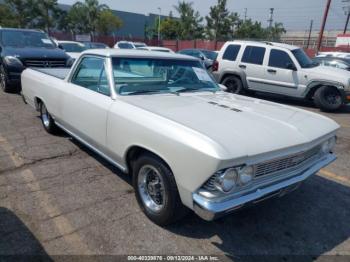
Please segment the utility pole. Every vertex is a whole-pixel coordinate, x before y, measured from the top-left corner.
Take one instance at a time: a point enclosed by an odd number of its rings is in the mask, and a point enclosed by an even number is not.
[[[245,8],[244,11],[244,23],[247,19],[247,8]]]
[[[344,29],[343,34],[346,34],[348,25],[349,24],[350,14],[350,5],[346,5],[348,6],[344,6],[343,9],[345,13],[345,14],[347,17]],[[350,0],[344,0],[341,2],[346,3],[350,2]]]
[[[159,14],[158,29],[158,46],[160,46],[160,38],[161,40],[160,33],[161,19],[161,8],[159,7],[158,6]]]
[[[311,20],[310,23],[309,33],[306,49],[308,49],[309,48],[312,31],[313,25],[313,20]]]
[[[320,50],[322,43],[324,30],[326,23],[331,2],[331,0],[327,0],[326,8],[325,9],[323,18],[322,23],[321,30],[319,35],[317,48],[316,52],[318,53]]]
[[[270,8],[270,14],[268,22],[269,22],[269,28],[272,28],[273,22],[273,18],[274,8]]]

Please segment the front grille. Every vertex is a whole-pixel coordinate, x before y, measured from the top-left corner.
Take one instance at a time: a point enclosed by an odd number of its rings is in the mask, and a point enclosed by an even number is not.
[[[209,178],[205,184],[204,183],[203,188],[209,191],[216,191],[216,188],[214,184],[215,180],[217,175],[213,175],[213,176]]]
[[[318,146],[314,148],[309,150],[289,156],[286,157],[273,160],[262,163],[256,165],[255,170],[255,176],[258,177],[266,175],[287,169],[299,166],[312,158],[317,155],[320,151],[320,146]]]
[[[42,67],[46,68],[59,67],[65,67],[66,65],[66,60],[63,59],[59,60],[37,59],[28,59],[24,61],[24,65],[27,67]]]
[[[321,149],[320,145],[309,150],[281,158],[271,160],[258,164],[254,165],[255,171],[255,176],[256,178],[292,168],[297,168],[304,164],[318,155]],[[209,178],[205,183],[202,188],[209,191],[217,191],[215,185],[215,181],[218,174],[215,174]]]

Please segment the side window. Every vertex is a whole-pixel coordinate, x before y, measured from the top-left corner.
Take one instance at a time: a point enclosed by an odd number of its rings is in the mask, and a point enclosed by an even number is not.
[[[347,69],[350,67],[348,65],[342,62],[338,61],[335,62],[335,67],[338,68],[343,69]]]
[[[221,59],[232,61],[236,61],[237,57],[241,47],[240,45],[229,45],[226,49],[223,55],[223,58]]]
[[[245,49],[242,59],[242,62],[247,63],[253,64],[262,65],[263,63],[264,58],[266,49],[262,47],[248,46]]]
[[[287,69],[287,65],[290,64],[294,64],[288,53],[287,53],[284,51],[279,50],[275,49],[271,49],[269,60],[269,66],[278,68]]]
[[[71,81],[71,82],[75,84],[91,90],[108,96],[110,95],[110,90],[104,64],[104,59],[100,58],[92,57],[87,57],[82,59]]]

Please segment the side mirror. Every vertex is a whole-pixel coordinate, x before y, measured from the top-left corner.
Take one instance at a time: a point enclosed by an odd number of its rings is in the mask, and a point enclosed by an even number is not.
[[[205,59],[206,58],[202,55],[200,55],[200,58],[203,62]]]
[[[294,64],[290,63],[287,63],[286,66],[286,68],[294,71],[297,71],[297,69]]]
[[[58,45],[57,47],[60,49],[64,50],[63,46],[59,44]]]

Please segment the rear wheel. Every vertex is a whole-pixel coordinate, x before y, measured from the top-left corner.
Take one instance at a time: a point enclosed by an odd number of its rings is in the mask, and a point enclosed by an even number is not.
[[[186,209],[183,205],[180,198],[174,176],[165,163],[157,157],[151,154],[147,153],[141,156],[133,163],[133,185],[139,205],[148,218],[155,223],[162,226],[170,224],[183,217],[186,213]]]
[[[314,98],[315,105],[321,109],[323,111],[330,112],[335,111],[341,107],[343,103],[341,94],[340,93],[335,87],[327,86],[323,86],[318,89],[317,89],[315,93]]]
[[[44,128],[48,133],[52,134],[56,134],[58,130],[58,128],[50,114],[47,109],[46,106],[42,101],[40,104],[40,114],[42,123]]]
[[[223,85],[227,87],[227,92],[233,93],[236,94],[242,94],[243,92],[243,84],[241,80],[238,77],[234,76],[227,76],[222,82]]]

